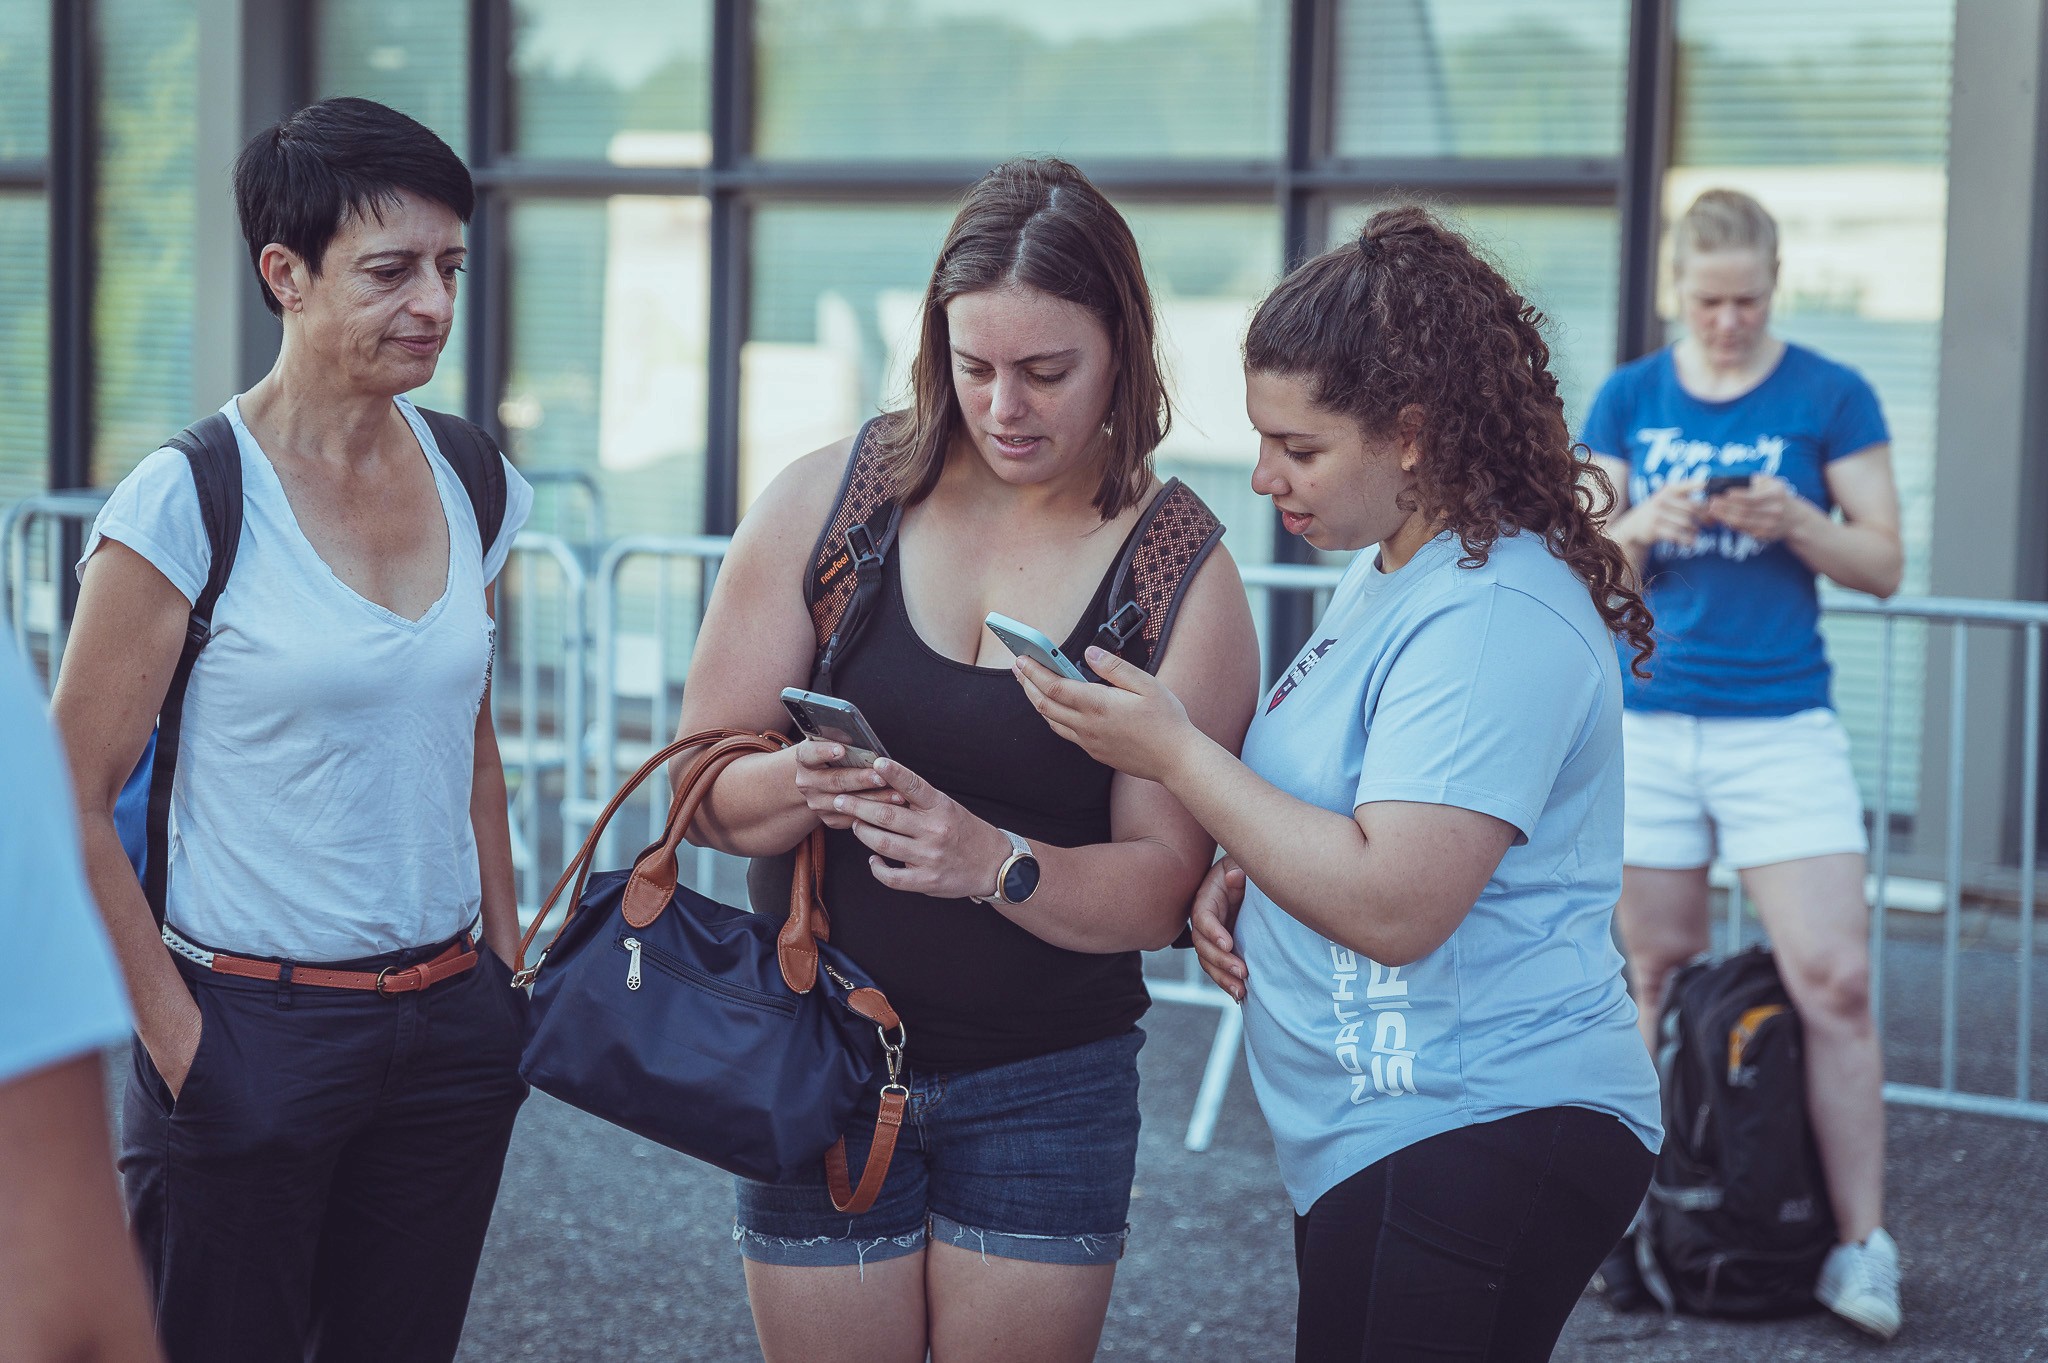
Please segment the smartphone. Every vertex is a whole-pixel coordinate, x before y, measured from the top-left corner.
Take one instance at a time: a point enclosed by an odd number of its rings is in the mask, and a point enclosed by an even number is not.
[[[1751,485],[1752,475],[1743,474],[1739,475],[1714,475],[1706,479],[1703,490],[1703,496],[1711,497],[1734,491],[1748,489]]]
[[[1044,633],[1028,625],[992,611],[985,619],[985,625],[1017,657],[1029,657],[1043,666],[1073,680],[1086,682],[1088,678]]]
[[[835,765],[868,767],[888,754],[856,705],[845,700],[796,688],[785,688],[780,694],[783,703],[801,732],[810,740],[841,745],[846,755]]]

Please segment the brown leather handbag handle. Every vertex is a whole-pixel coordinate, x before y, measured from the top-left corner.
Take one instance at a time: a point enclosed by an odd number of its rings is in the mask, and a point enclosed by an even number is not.
[[[607,803],[520,942],[513,984],[528,985],[541,966],[525,969],[525,955],[555,904],[573,880],[564,920],[548,943],[550,951],[578,910],[598,843],[613,816],[637,788],[666,762],[693,749],[702,748],[676,784],[662,839],[638,858],[622,897],[622,913],[629,925],[644,929],[658,918],[674,896],[678,873],[676,854],[719,773],[739,758],[791,746],[782,735],[720,728],[679,738],[650,756]],[[843,1136],[825,1156],[829,1194],[840,1213],[857,1214],[871,1209],[889,1168],[907,1108],[909,1092],[896,1080],[903,1036],[900,1020],[881,991],[865,987],[852,990],[847,1003],[856,1013],[876,1025],[891,1056],[890,1082],[883,1089],[873,1138],[857,1188],[850,1178]],[[829,940],[829,922],[821,900],[823,831],[815,827],[798,847],[788,917],[778,935],[778,963],[786,984],[796,993],[808,993],[815,985],[818,966],[817,940]],[[890,1029],[898,1033],[898,1043],[887,1040]]]
[[[642,929],[655,920],[674,894],[677,877],[675,854],[719,773],[742,756],[778,751],[791,745],[783,735],[734,729],[712,729],[681,737],[655,752],[621,786],[602,811],[521,939],[515,967],[515,983],[528,984],[539,967],[525,969],[526,954],[557,901],[572,884],[563,921],[548,942],[549,950],[577,912],[598,845],[611,819],[647,778],[677,756],[701,747],[678,782],[662,839],[638,858],[623,897],[626,921]],[[815,985],[817,956],[815,938],[829,938],[829,924],[818,895],[822,863],[823,829],[813,829],[798,849],[789,916],[778,938],[778,960],[786,982],[795,992],[806,993]]]

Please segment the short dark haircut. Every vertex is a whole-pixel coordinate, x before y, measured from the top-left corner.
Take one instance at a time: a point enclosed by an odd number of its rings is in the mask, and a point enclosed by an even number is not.
[[[1157,349],[1154,309],[1135,239],[1125,220],[1079,169],[1057,158],[1023,158],[999,164],[970,189],[941,248],[922,305],[922,334],[912,363],[910,405],[878,427],[881,456],[900,501],[913,506],[936,488],[951,438],[962,424],[953,382],[947,303],[961,295],[1019,284],[1075,304],[1097,316],[1109,335],[1117,371],[1107,416],[1108,448],[1092,503],[1107,520],[1141,499],[1152,480],[1152,454],[1170,426],[1171,409]]]
[[[299,254],[317,276],[329,245],[350,213],[367,213],[381,220],[381,209],[404,192],[444,205],[467,224],[474,210],[475,191],[467,167],[438,135],[407,115],[376,102],[356,97],[337,97],[309,105],[255,136],[238,155],[233,171],[233,184],[240,222],[267,308],[281,316],[281,306],[262,277],[260,261],[265,246],[275,242]]]

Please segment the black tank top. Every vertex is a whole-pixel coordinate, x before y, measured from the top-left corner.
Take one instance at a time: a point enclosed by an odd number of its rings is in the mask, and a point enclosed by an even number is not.
[[[1149,1004],[1137,951],[1093,955],[1052,946],[984,904],[889,889],[872,878],[867,849],[849,831],[827,830],[823,890],[833,944],[846,950],[884,991],[909,1028],[909,1063],[927,1071],[960,1071],[1026,1059],[1121,1034],[1135,1024]],[[897,552],[889,554],[873,616],[836,668],[837,693],[858,705],[889,754],[976,815],[1023,837],[1060,847],[1109,842],[1111,769],[1056,735],[1030,705],[1010,671],[960,663],[935,652],[917,634],[906,610]],[[1061,650],[1077,658],[1105,618],[1113,566]],[[757,890],[756,910],[784,914],[789,873],[785,863],[778,876],[757,877],[756,885],[779,884],[781,897],[768,904]]]

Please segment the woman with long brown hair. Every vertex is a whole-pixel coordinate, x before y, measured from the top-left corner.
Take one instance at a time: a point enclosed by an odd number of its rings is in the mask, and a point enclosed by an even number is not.
[[[908,1028],[909,1110],[889,1173],[870,1211],[838,1213],[825,1185],[740,1184],[736,1228],[758,1332],[768,1360],[1081,1360],[1094,1356],[1124,1238],[1136,1149],[1138,1020],[1148,1005],[1137,952],[1173,941],[1214,846],[1179,802],[1154,782],[1115,773],[1050,734],[1009,677],[1010,653],[983,624],[992,611],[1041,629],[1072,653],[1111,635],[1122,567],[1169,526],[1215,526],[1193,495],[1154,476],[1150,458],[1170,419],[1148,292],[1130,228],[1074,167],[1046,159],[1002,165],[971,189],[944,243],[925,296],[910,404],[796,463],[766,491],[737,531],[695,649],[680,728],[786,729],[781,688],[820,690],[856,704],[889,756],[871,766],[843,766],[844,744],[817,741],[736,762],[722,777],[692,836],[758,862],[757,907],[781,912],[789,882],[774,860],[825,825],[823,892],[833,936],[887,993]],[[1189,696],[1200,733],[1234,751],[1256,698],[1255,636],[1240,580],[1225,553],[1167,553],[1179,575],[1131,569],[1157,589],[1128,655]],[[848,1156],[861,1168],[866,1141],[854,1136]],[[848,1130],[872,1130],[871,1110]]]
[[[1614,637],[1647,657],[1650,623],[1621,554],[1601,533],[1533,309],[1459,237],[1418,208],[1379,212],[1357,238],[1299,267],[1258,308],[1244,345],[1249,411],[1261,441],[1253,488],[1273,498],[1286,528],[1322,550],[1360,549],[1306,645],[1263,702],[1239,759],[1191,726],[1171,686],[1090,653],[1107,686],[1066,682],[1027,661],[1017,671],[1052,728],[1120,771],[1163,784],[1225,848],[1194,907],[1195,941],[1209,975],[1245,1005],[1251,1071],[1297,1214],[1298,1358],[1546,1359],[1574,1302],[1644,1195],[1660,1135],[1656,1077],[1640,1043],[1609,927],[1621,877],[1621,682]]]

